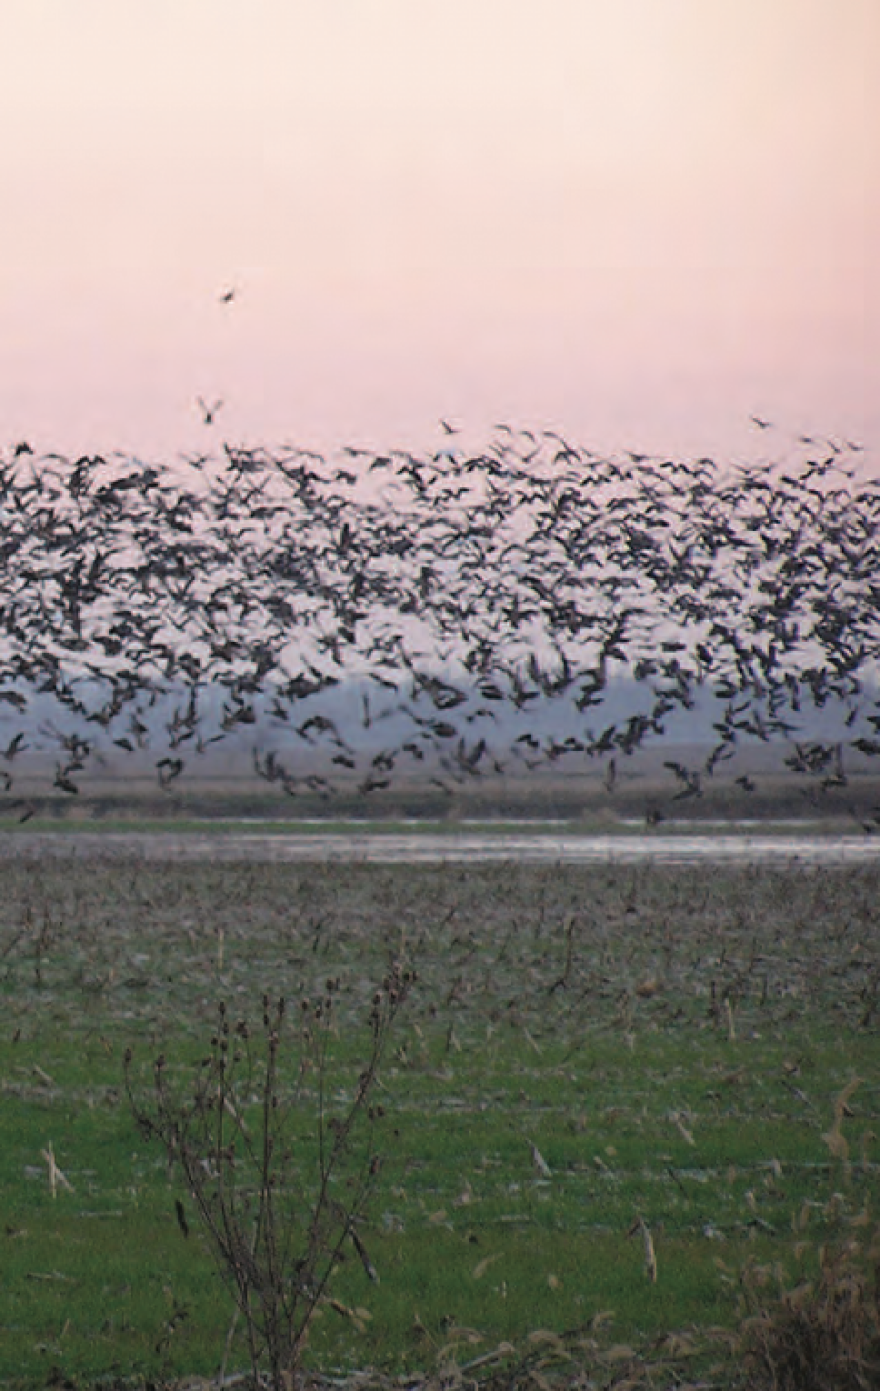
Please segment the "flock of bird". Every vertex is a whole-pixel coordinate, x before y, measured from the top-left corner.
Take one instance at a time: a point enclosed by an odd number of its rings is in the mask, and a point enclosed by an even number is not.
[[[867,479],[857,446],[831,440],[802,440],[792,462],[724,465],[628,453],[608,459],[557,434],[498,426],[485,448],[470,453],[446,422],[437,452],[343,450],[331,457],[292,447],[274,451],[233,446],[159,467],[128,457],[36,456],[25,442],[0,455],[0,722],[0,791],[14,797],[16,761],[26,749],[52,750],[55,788],[75,795],[78,774],[98,751],[149,752],[160,786],[169,788],[209,745],[251,732],[256,772],[291,795],[303,788],[332,792],[338,778],[366,793],[389,785],[401,770],[429,769],[441,785],[560,760],[601,760],[610,788],[620,760],[662,734],[670,717],[712,699],[714,743],[701,767],[667,764],[680,797],[693,796],[744,740],[786,740],[790,767],[831,783],[845,779],[850,752],[880,754],[880,689],[877,666],[880,625],[880,480]],[[832,705],[842,712],[842,737],[826,743],[809,733],[816,712]],[[332,698],[349,682],[357,683],[358,714],[344,726]],[[624,675],[632,704],[623,716],[618,702]],[[201,404],[213,421],[219,402]]]

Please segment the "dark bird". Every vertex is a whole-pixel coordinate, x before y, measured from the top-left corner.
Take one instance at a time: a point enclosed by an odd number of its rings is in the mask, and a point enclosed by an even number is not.
[[[0,756],[11,762],[23,749],[30,747],[23,743],[24,735],[24,731],[19,731],[11,740],[4,751],[0,752]]]
[[[235,300],[237,292],[235,287],[229,287],[220,294],[218,298],[220,303],[224,305],[229,305]]]
[[[198,396],[197,402],[202,412],[203,422],[206,426],[210,426],[214,424],[216,415],[223,406],[225,401],[222,398],[218,399],[209,406],[201,396]]]
[[[167,790],[175,779],[182,773],[184,766],[184,761],[179,758],[162,757],[156,764],[159,785],[163,790]]]
[[[342,469],[313,450],[226,447],[173,470],[102,456],[28,458],[29,445],[0,458],[0,721],[14,711],[16,736],[3,735],[7,765],[22,750],[55,742],[57,788],[76,793],[75,775],[93,754],[139,755],[156,746],[155,771],[165,789],[183,775],[182,745],[198,751],[278,720],[308,746],[296,777],[275,754],[255,757],[255,770],[281,792],[335,791],[317,770],[338,767],[354,773],[348,784],[371,792],[401,774],[394,756],[405,751],[445,788],[504,767],[499,754],[516,755],[530,767],[600,757],[609,792],[622,759],[663,733],[666,717],[694,710],[701,690],[721,703],[702,774],[667,759],[679,799],[698,796],[746,738],[782,741],[795,753],[787,765],[823,790],[844,787],[843,750],[868,758],[880,754],[880,716],[861,709],[877,685],[869,673],[880,635],[875,538],[880,521],[880,480],[853,479],[834,446],[811,459],[733,468],[625,451],[610,459],[566,444],[561,435],[500,427],[483,453],[346,450],[367,463]],[[839,754],[814,741],[807,720],[826,704],[837,706],[845,741]],[[197,399],[205,425],[214,425],[224,400]],[[372,733],[390,720],[389,748],[379,752]],[[393,696],[393,707],[372,709],[366,690]]]
[[[68,794],[77,795],[80,789],[76,783],[68,776],[69,770],[64,768],[59,764],[56,768],[54,781],[54,785]]]

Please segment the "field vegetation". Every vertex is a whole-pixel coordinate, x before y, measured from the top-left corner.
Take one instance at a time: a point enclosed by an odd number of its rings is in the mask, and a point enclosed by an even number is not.
[[[305,1372],[316,1377],[444,1385],[635,1387],[811,1386],[805,1366],[784,1359],[819,1327],[814,1361],[831,1358],[818,1387],[876,1385],[877,1350],[877,1189],[880,1160],[880,868],[736,867],[301,864],[148,862],[134,855],[30,854],[25,841],[0,863],[0,952],[4,1021],[0,1045],[4,1281],[0,1307],[0,1383],[8,1388],[189,1385],[221,1373],[230,1384],[250,1366],[245,1339],[181,1168],[137,1126],[126,1090],[124,1057],[138,1105],[150,1106],[158,1056],[170,1085],[186,1095],[215,1036],[219,1005],[233,1024],[260,1022],[266,997],[295,1010],[333,985],[333,1018],[319,1066],[279,1077],[279,1090],[297,1101],[290,1161],[308,1222],[320,1118],[348,1115],[369,1047],[374,991],[393,965],[417,973],[388,1039],[367,1139],[371,1192],[354,1241],[343,1242],[307,1329]],[[258,1124],[257,1094],[243,1121]]]

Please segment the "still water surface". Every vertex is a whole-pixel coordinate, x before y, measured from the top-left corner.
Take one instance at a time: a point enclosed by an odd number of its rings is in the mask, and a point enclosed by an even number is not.
[[[262,831],[252,828],[214,832],[96,833],[90,832],[22,833],[0,837],[0,858],[15,855],[36,856],[51,854],[81,856],[133,854],[151,860],[166,859],[269,862],[336,861],[413,864],[418,863],[504,861],[577,864],[650,862],[671,864],[752,863],[860,864],[880,860],[880,838],[861,834],[822,835],[793,829],[782,835],[743,828],[737,833],[690,831],[667,833],[629,831],[623,834],[586,834],[555,824],[504,829],[433,832],[425,829],[409,832],[371,830],[360,825],[326,832],[314,824],[306,830]]]

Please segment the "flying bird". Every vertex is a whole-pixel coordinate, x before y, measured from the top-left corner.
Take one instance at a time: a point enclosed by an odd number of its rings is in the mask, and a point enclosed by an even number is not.
[[[718,700],[717,743],[699,772],[667,758],[678,785],[670,802],[699,797],[742,737],[795,736],[794,770],[815,776],[820,792],[845,785],[840,755],[795,719],[802,684],[816,709],[833,697],[846,699],[854,721],[851,681],[877,648],[876,568],[869,563],[880,485],[826,487],[822,479],[853,476],[823,451],[798,469],[787,461],[777,490],[766,465],[741,467],[728,478],[706,459],[694,465],[630,450],[611,458],[567,446],[554,431],[544,457],[535,433],[502,424],[484,454],[457,450],[455,420],[440,419],[444,447],[434,454],[346,449],[350,468],[310,450],[269,451],[224,445],[217,470],[208,451],[188,461],[199,482],[98,456],[29,458],[25,441],[0,455],[0,621],[0,789],[10,789],[12,762],[37,742],[20,717],[37,694],[63,707],[64,727],[39,729],[61,747],[54,787],[73,795],[93,742],[67,732],[70,720],[90,722],[115,755],[149,749],[157,727],[166,730],[153,762],[161,788],[171,789],[184,772],[183,745],[198,752],[269,717],[305,743],[304,768],[294,776],[274,754],[255,755],[256,772],[286,793],[335,790],[317,772],[320,757],[365,794],[388,786],[406,752],[444,792],[479,774],[503,771],[485,721],[528,768],[573,758],[602,758],[607,792],[619,781],[621,760],[658,735],[675,709],[691,709],[707,672]],[[615,664],[628,664],[648,706],[608,722]],[[528,719],[552,699],[577,725],[550,738]],[[864,755],[880,754],[880,703],[867,731],[854,727],[847,746]],[[386,748],[349,738],[345,712],[363,732],[394,719]],[[331,702],[344,693],[343,664],[365,673],[348,708]],[[215,425],[224,401],[195,397],[204,425]],[[378,471],[383,488],[362,499],[357,484]],[[651,799],[644,819],[655,826],[667,813]],[[228,305],[240,292],[220,285],[211,300]],[[605,711],[593,730],[579,719],[589,710]],[[833,583],[839,573],[849,577],[844,603]],[[504,704],[524,734],[503,726]]]
[[[197,402],[202,412],[203,418],[203,422],[206,426],[210,426],[214,424],[217,412],[221,409],[225,401],[221,398],[216,400],[210,405],[199,395]]]

